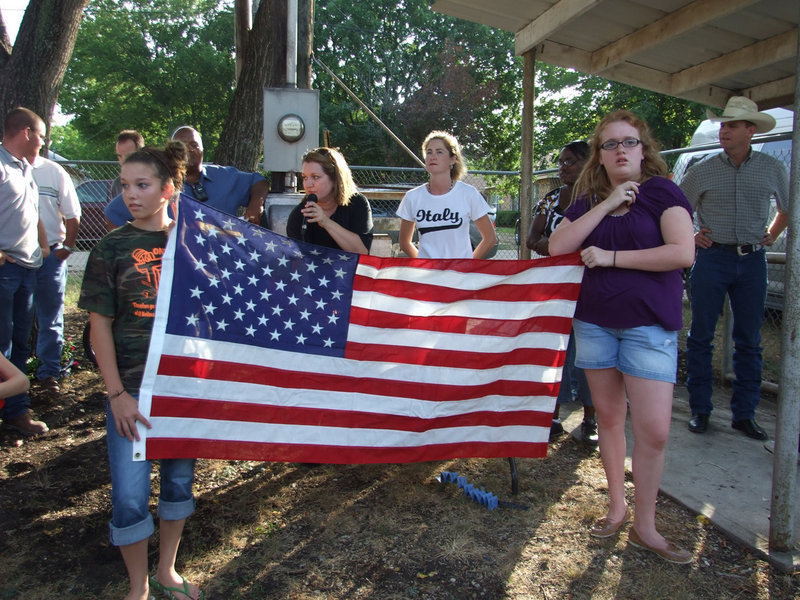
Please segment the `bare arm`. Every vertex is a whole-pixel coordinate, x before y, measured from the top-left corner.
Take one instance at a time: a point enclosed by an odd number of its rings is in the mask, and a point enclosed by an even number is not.
[[[486,256],[486,255],[498,242],[496,233],[488,215],[485,215],[474,222],[482,238],[480,242],[473,252],[473,259],[480,259]]]
[[[76,217],[65,220],[66,234],[64,245],[74,248],[77,237],[80,219]],[[59,248],[53,251],[53,253],[59,260],[65,260],[69,257],[70,252],[63,248]]]
[[[789,218],[788,214],[780,211],[778,211],[769,227],[768,231],[762,239],[760,243],[765,246],[770,246],[777,240],[788,225]]]
[[[586,238],[597,226],[603,218],[624,204],[633,204],[636,200],[639,184],[631,180],[616,187],[607,198],[593,207],[574,222],[564,218],[556,229],[551,235],[549,241],[549,250],[552,257],[578,251]],[[633,192],[630,196],[625,192]]]
[[[90,315],[91,333],[91,341],[96,357],[97,363],[107,389],[114,422],[118,434],[130,440],[140,439],[136,426],[136,421],[142,422],[146,427],[151,428],[149,421],[139,412],[137,400],[124,389],[119,373],[112,331],[112,318],[91,311]]]
[[[593,268],[598,266],[623,268],[657,272],[686,268],[692,265],[695,255],[695,246],[691,216],[686,210],[678,206],[673,206],[661,214],[660,226],[664,244],[658,247],[635,250],[604,250],[591,245],[580,253],[586,267]]]
[[[327,215],[322,207],[315,202],[306,202],[306,205],[300,210],[309,223],[315,223],[327,231],[327,232],[340,248],[345,251],[363,254],[368,254],[369,252],[360,236],[356,233],[347,229],[334,221]]]
[[[546,216],[543,214],[537,214],[534,218],[532,222],[526,238],[526,247],[542,255],[549,256],[549,237],[544,235],[546,224]]]
[[[0,383],[0,398],[5,398],[26,392],[29,388],[29,381],[26,375],[14,366],[4,355],[0,354]]]
[[[398,241],[401,249],[406,255],[412,258],[417,258],[418,254],[417,248],[413,245],[412,240],[415,226],[414,222],[403,219],[401,222]]]
[[[249,222],[257,224],[260,222],[260,218],[263,211],[264,203],[269,190],[269,186],[267,182],[262,180],[255,183],[250,190],[250,199],[245,211],[245,217]]]

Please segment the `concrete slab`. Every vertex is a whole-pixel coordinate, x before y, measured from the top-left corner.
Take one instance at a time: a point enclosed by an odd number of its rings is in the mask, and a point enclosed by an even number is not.
[[[671,428],[661,492],[696,513],[704,515],[727,535],[785,572],[793,572],[800,569],[800,550],[789,553],[776,552],[769,549],[769,522],[771,499],[773,455],[765,450],[763,443],[749,438],[730,427],[729,393],[724,390],[715,393],[713,400],[715,408],[708,431],[704,434],[695,434],[686,429],[690,413],[686,386],[676,386]],[[577,403],[562,405],[561,414],[565,429],[575,435],[579,433],[583,408]],[[774,440],[776,417],[775,403],[763,399],[755,418]],[[632,433],[628,426],[628,469],[630,469],[630,451],[633,445]],[[800,502],[797,506],[796,523],[800,523]]]

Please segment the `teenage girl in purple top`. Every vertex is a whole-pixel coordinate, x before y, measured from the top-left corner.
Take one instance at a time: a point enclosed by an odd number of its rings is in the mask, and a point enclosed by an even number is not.
[[[576,184],[575,199],[548,243],[551,255],[579,252],[586,267],[573,324],[577,345],[576,365],[585,370],[596,411],[599,433],[599,445],[608,484],[610,501],[607,513],[594,524],[590,535],[603,538],[613,536],[631,518],[624,491],[625,427],[628,404],[634,436],[633,465],[635,515],[629,538],[631,544],[651,551],[668,561],[681,564],[691,562],[693,556],[656,532],[655,505],[662,474],[669,429],[677,364],[677,334],[682,326],[682,289],[681,270],[691,265],[694,259],[693,230],[690,206],[679,188],[663,176],[668,171],[646,124],[629,111],[617,111],[601,119],[591,141],[592,153]]]

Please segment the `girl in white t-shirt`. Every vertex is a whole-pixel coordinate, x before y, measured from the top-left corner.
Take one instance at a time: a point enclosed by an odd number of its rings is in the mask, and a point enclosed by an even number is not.
[[[488,216],[489,206],[475,188],[459,180],[465,171],[460,145],[454,136],[442,131],[433,131],[426,138],[422,145],[425,166],[430,176],[428,183],[413,189],[406,193],[396,213],[402,219],[399,236],[400,249],[408,256],[414,258],[483,258],[497,243],[496,233]],[[482,238],[477,247],[472,250],[469,232],[470,221],[474,221]],[[411,243],[415,226],[419,233],[419,250]]]

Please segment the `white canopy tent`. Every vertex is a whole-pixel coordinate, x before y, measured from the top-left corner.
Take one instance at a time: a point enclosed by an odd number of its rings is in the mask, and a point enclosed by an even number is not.
[[[522,231],[527,231],[531,212],[533,149],[533,84],[536,60],[720,108],[731,95],[744,95],[756,101],[762,110],[781,106],[794,109],[795,123],[800,123],[800,76],[799,47],[800,2],[796,0],[496,0],[436,0],[432,7],[434,11],[515,33],[516,54],[524,56],[521,211]],[[800,433],[800,278],[797,261],[800,257],[800,213],[800,131],[795,128],[792,145],[790,226],[788,236],[781,374],[772,496],[770,547],[776,551],[790,551],[795,543],[795,528],[797,439]],[[530,257],[529,251],[521,250],[521,257]]]

